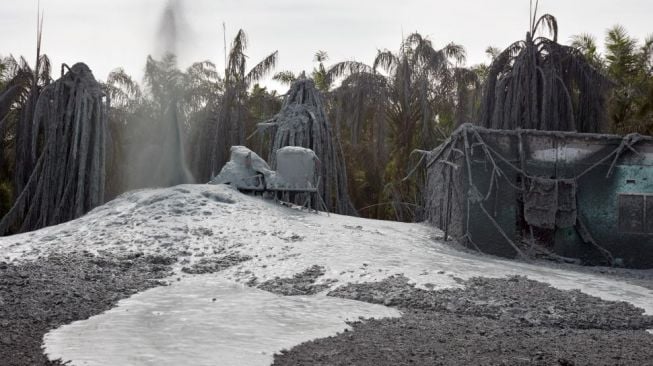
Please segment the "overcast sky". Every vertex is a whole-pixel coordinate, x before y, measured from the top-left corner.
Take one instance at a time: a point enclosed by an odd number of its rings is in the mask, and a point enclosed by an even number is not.
[[[451,41],[464,45],[467,51],[469,65],[487,61],[484,51],[489,44],[502,48],[524,36],[528,26],[529,0],[456,0],[448,1],[426,0],[181,0],[187,25],[180,47],[180,61],[184,66],[195,60],[211,59],[222,70],[224,66],[222,21],[226,23],[228,42],[241,27],[249,36],[249,54],[252,65],[274,50],[278,50],[280,57],[277,70],[309,71],[313,68],[312,58],[316,50],[327,50],[331,62],[354,60],[371,63],[378,48],[397,49],[403,35],[416,31],[428,36],[438,48]],[[45,13],[43,48],[55,65],[85,61],[98,78],[104,80],[111,70],[121,66],[140,81],[146,56],[157,51],[157,32],[166,0],[40,0]],[[560,40],[566,43],[571,35],[586,32],[594,34],[601,44],[607,28],[618,23],[624,25],[631,34],[641,39],[652,32],[653,0],[541,0],[540,12],[549,12],[557,17],[560,29]],[[0,55],[25,55],[32,61],[35,47],[36,0],[0,0]]]

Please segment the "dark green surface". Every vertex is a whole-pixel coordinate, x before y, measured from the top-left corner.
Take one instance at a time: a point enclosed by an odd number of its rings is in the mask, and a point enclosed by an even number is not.
[[[594,168],[578,180],[577,201],[579,216],[596,242],[611,253],[620,265],[633,268],[653,268],[653,233],[636,233],[619,231],[619,194],[632,193],[653,195],[653,155],[637,154],[627,151],[621,155],[610,177],[606,176],[613,159],[608,160]],[[530,159],[526,161],[528,175],[552,178],[573,178],[578,176],[617,148],[620,141],[596,141],[588,140],[566,141],[554,138],[540,138],[529,139],[525,145],[526,156],[530,156],[528,149],[556,149],[561,146],[599,149],[594,153],[582,160],[574,160],[561,154],[553,161],[544,162]],[[484,202],[485,207],[509,237],[519,243],[522,232],[520,194],[504,181],[509,178],[514,185],[519,185],[516,172],[506,164],[498,163],[505,174],[497,193],[492,193],[490,198]],[[607,264],[607,260],[594,246],[582,241],[575,227],[558,229],[539,238],[556,253],[565,257],[578,258],[589,264]],[[471,205],[469,231],[475,243],[484,252],[513,258],[515,252],[477,204]],[[491,165],[484,161],[484,157],[479,148],[474,148],[472,163],[473,181],[483,196],[487,195],[492,170]],[[504,136],[484,136],[484,140],[516,166],[520,165],[516,138],[508,139]],[[647,146],[642,146],[640,151],[653,150]],[[653,222],[653,212],[649,213],[649,222]]]

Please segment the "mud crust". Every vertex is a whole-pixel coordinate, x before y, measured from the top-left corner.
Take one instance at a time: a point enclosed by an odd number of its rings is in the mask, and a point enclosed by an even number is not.
[[[274,365],[542,365],[650,365],[653,358],[653,336],[642,329],[653,326],[653,317],[643,315],[643,311],[627,303],[606,301],[575,291],[562,291],[545,284],[519,277],[499,279],[475,278],[465,282],[465,288],[440,291],[431,291],[414,288],[405,277],[398,275],[376,283],[352,284],[335,289],[328,295],[397,307],[404,312],[403,317],[391,319],[374,319],[351,323],[353,329],[331,337],[310,341],[276,355]]]
[[[216,273],[233,266],[252,259],[252,257],[235,254],[230,254],[226,256],[218,258],[203,258],[189,267],[183,267],[181,271],[188,274],[201,274]]]

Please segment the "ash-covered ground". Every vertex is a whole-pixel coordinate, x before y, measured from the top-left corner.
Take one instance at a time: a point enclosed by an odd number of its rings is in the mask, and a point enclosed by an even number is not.
[[[480,364],[605,365],[648,365],[653,358],[653,336],[645,331],[653,327],[653,272],[512,261],[462,251],[441,241],[441,233],[427,225],[386,222],[331,215],[307,213],[243,195],[222,186],[195,185],[128,193],[75,221],[31,233],[0,239],[0,359],[7,365],[51,364],[42,351],[44,335],[113,308],[121,309],[118,301],[139,292],[139,301],[148,301],[148,289],[174,282],[182,296],[196,297],[208,294],[184,293],[184,280],[177,282],[178,277],[208,276],[284,297],[317,300],[328,297],[348,299],[400,309],[402,317],[352,321],[347,331],[328,333],[332,337],[305,338],[289,347],[271,339],[262,358],[243,359],[237,364],[322,365]],[[296,311],[292,308],[275,309],[281,302],[270,301],[264,304],[243,304],[244,320],[248,310],[273,314]],[[152,344],[159,335],[148,333],[150,329],[137,329],[142,336],[120,352],[138,354],[139,344]],[[246,335],[233,355],[264,352],[259,341],[248,342]],[[220,328],[220,332],[242,333],[242,329],[255,329],[254,324],[243,324],[243,328]],[[112,314],[105,313],[95,320],[112,324]],[[194,316],[202,322],[202,312],[179,308]],[[208,336],[205,344],[196,344],[198,352],[212,345]],[[65,349],[66,336],[59,336],[59,348]],[[62,361],[80,364],[64,353]],[[174,336],[165,345],[169,352],[175,341]],[[95,365],[110,364],[97,359]]]
[[[352,324],[353,330],[331,337],[308,342],[275,355],[275,365],[531,365],[650,365],[653,359],[653,337],[644,330],[653,327],[653,316],[643,315],[643,310],[623,302],[609,302],[574,291],[562,291],[545,284],[517,276],[504,279],[475,278],[465,282],[465,289],[432,291],[414,288],[404,276],[395,276],[380,282],[347,285],[332,291],[327,295],[399,307],[404,313],[400,318],[366,320]]]
[[[52,254],[34,261],[16,264],[0,262],[0,360],[3,365],[11,366],[60,364],[48,361],[41,348],[43,337],[47,332],[62,325],[88,318],[111,308],[120,300],[143,290],[165,284],[160,280],[172,274],[170,264],[176,261],[172,257],[144,256],[139,253],[118,258],[108,255],[99,256],[86,252]]]

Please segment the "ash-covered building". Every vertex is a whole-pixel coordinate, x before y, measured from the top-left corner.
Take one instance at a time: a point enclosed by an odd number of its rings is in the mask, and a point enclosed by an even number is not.
[[[509,257],[543,255],[575,260],[588,264],[614,265],[635,268],[653,268],[653,138],[634,134],[626,136],[533,130],[493,130],[467,124],[458,128],[446,142],[429,154],[427,165],[426,212],[430,222],[442,229],[447,237],[452,237],[471,247],[486,253]]]

